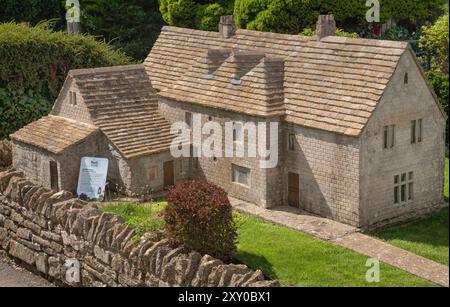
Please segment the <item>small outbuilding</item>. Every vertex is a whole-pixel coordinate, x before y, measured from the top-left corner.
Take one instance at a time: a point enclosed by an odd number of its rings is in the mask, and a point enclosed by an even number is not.
[[[170,145],[173,137],[170,133],[170,123],[158,113],[158,101],[143,65],[131,65],[93,69],[71,70],[50,115],[28,125],[12,135],[13,166],[23,172],[32,180],[46,187],[58,190],[76,191],[81,158],[86,156],[105,158],[109,159],[108,183],[116,189],[121,189],[128,194],[145,194],[173,185],[176,181],[188,178],[190,163],[189,159],[174,159],[170,153]]]

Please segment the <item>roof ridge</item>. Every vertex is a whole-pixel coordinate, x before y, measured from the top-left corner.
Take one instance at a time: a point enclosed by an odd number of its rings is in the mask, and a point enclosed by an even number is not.
[[[108,66],[106,67],[89,68],[79,69],[73,69],[69,71],[69,75],[73,77],[93,74],[100,73],[117,72],[121,72],[133,70],[144,70],[145,66],[142,64],[131,64],[129,65]]]

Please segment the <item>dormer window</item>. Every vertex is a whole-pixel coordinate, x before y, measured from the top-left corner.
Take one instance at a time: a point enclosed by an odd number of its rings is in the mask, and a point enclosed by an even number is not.
[[[77,97],[76,92],[70,91],[69,94],[69,101],[70,105],[75,106],[77,105]]]
[[[405,73],[404,78],[404,84],[407,85],[409,81],[409,78],[408,73]]]

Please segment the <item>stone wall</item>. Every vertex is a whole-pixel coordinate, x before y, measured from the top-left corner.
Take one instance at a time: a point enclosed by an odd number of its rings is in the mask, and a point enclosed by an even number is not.
[[[221,261],[195,252],[185,253],[179,248],[172,248],[160,233],[148,233],[136,240],[135,231],[129,227],[121,217],[110,213],[101,213],[96,206],[74,198],[70,192],[54,192],[35,185],[25,178],[21,172],[11,169],[0,173],[0,246],[8,255],[27,267],[58,283],[73,286],[252,286],[277,286],[278,282],[265,280],[261,271],[251,271],[245,265],[225,264]],[[80,269],[80,280],[71,281],[65,276],[73,272],[73,260],[79,261]]]
[[[279,177],[271,178],[267,177],[278,173],[279,168],[271,169],[264,169],[260,168],[260,158],[239,157],[227,158],[222,157],[212,158],[200,157],[198,160],[199,168],[194,177],[198,176],[223,188],[233,197],[254,203],[267,208],[281,205],[281,189]],[[213,121],[217,122],[224,128],[225,122],[252,122],[256,124],[261,121],[265,121],[265,119],[240,113],[194,105],[187,103],[183,103],[161,98],[159,102],[159,108],[162,115],[171,123],[178,122],[184,122],[186,112],[200,114],[202,125],[209,121]],[[247,168],[251,170],[249,184],[248,186],[232,182],[232,164]],[[222,155],[224,156],[224,147]]]
[[[286,124],[284,131],[285,144],[281,151],[283,155],[283,177],[284,187],[288,187],[288,172],[299,174],[300,207],[305,210],[331,219],[358,227],[360,224],[359,199],[359,180],[360,176],[359,167],[359,139],[294,125]],[[290,133],[295,134],[295,150],[291,152],[288,148],[287,140]],[[287,188],[284,188],[285,203],[287,203]]]
[[[375,113],[364,130],[361,137],[361,186],[362,228],[377,228],[389,224],[410,220],[440,209],[443,201],[445,142],[445,120],[423,78],[414,58],[410,53],[405,52]],[[394,204],[394,176],[413,172],[413,198],[402,203]],[[422,142],[411,143],[411,120],[423,119],[423,138]],[[383,149],[383,127],[388,125],[395,125],[395,142],[392,148]],[[405,73],[408,73],[408,81],[405,85]]]

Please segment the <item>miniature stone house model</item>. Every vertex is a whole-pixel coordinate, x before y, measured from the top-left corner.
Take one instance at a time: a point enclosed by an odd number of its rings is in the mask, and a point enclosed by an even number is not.
[[[336,28],[333,16],[319,16],[315,37],[289,35],[236,29],[231,16],[222,17],[219,33],[165,26],[144,64],[145,68],[135,66],[76,71],[71,72],[50,116],[33,123],[13,135],[14,165],[42,183],[51,185],[52,161],[59,166],[59,188],[73,188],[81,155],[94,154],[106,157],[113,161],[110,175],[131,189],[151,183],[154,177],[165,178],[165,173],[174,173],[175,181],[199,176],[223,187],[231,196],[269,208],[284,205],[290,205],[358,227],[369,227],[411,218],[438,209],[443,201],[444,137],[446,117],[424,75],[409,44],[402,42],[339,37],[333,36]],[[268,169],[259,168],[259,158],[201,158],[177,163],[168,152],[170,136],[169,123],[189,120],[193,114],[200,114],[203,123],[213,120],[223,125],[227,122],[279,122],[279,161],[276,167]],[[163,167],[168,162],[186,166],[184,178],[179,170]],[[165,182],[158,182],[154,188],[162,188]]]
[[[88,156],[109,158],[108,181],[112,184],[118,185],[133,193],[146,193],[172,185],[178,180],[186,179],[188,172],[182,173],[178,169],[184,160],[174,160],[170,154],[170,144],[173,137],[170,133],[170,124],[158,113],[158,102],[150,81],[142,65],[132,65],[106,68],[71,70],[50,115],[28,125],[11,136],[13,143],[14,166],[23,171],[31,179],[49,188],[76,191],[81,157]]]

